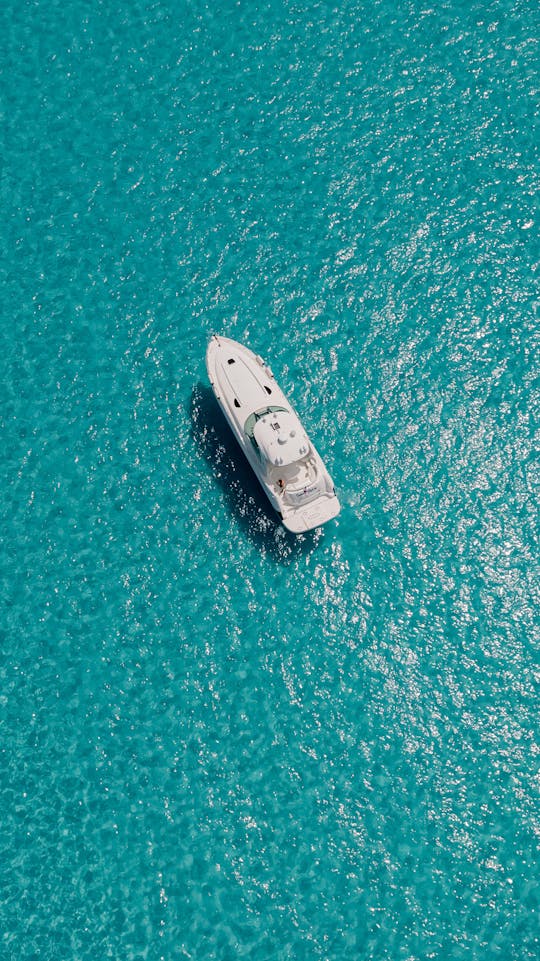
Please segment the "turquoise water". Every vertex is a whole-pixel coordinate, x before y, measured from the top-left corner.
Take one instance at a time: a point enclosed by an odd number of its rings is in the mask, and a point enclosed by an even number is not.
[[[0,766],[0,957],[9,961],[252,959],[256,961],[525,961],[538,958],[538,593],[538,473],[533,434],[539,412],[534,380],[538,359],[538,7],[530,0],[487,2],[243,2],[21,3],[6,1],[0,12],[2,171],[0,182],[2,444]],[[337,523],[295,540],[278,527],[208,392],[203,353],[213,330],[245,342],[266,358],[319,446],[336,481],[343,508]]]

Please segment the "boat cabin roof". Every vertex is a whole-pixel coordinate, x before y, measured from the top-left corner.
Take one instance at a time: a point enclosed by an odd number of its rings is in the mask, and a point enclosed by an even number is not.
[[[255,443],[265,460],[274,466],[285,466],[293,463],[305,457],[309,451],[309,442],[306,434],[297,416],[291,411],[281,408],[269,407],[253,415],[254,421],[253,425],[246,425],[246,431]]]

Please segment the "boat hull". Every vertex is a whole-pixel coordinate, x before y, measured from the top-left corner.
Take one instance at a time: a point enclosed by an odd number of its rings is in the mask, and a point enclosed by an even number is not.
[[[265,493],[287,529],[298,534],[318,527],[339,515],[340,507],[331,478],[318,452],[308,437],[294,409],[277,383],[271,370],[258,355],[234,340],[214,335],[209,342],[206,358],[208,376],[218,403],[237,441],[259,481]]]

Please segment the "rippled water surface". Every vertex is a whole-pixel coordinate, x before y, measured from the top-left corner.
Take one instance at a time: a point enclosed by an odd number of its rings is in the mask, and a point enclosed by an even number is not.
[[[534,379],[538,366],[538,7],[532,0],[409,2],[219,2],[7,2],[0,12],[2,147],[1,208],[1,422],[0,955],[8,961],[159,961],[251,958],[255,961],[532,961],[538,957],[538,568],[538,466],[533,442],[540,409]],[[206,381],[203,352],[213,330],[246,342],[269,361],[326,458],[344,506],[338,522],[295,540],[278,527],[222,420]]]

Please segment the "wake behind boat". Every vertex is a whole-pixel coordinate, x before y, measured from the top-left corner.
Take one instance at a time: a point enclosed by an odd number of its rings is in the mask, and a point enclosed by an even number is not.
[[[206,363],[209,378],[217,400],[235,436],[274,508],[279,513],[286,528],[295,533],[300,533],[317,527],[337,516],[340,506],[332,481],[319,454],[309,439],[297,415],[278,385],[271,370],[260,357],[244,346],[228,338],[213,335],[207,348]]]

